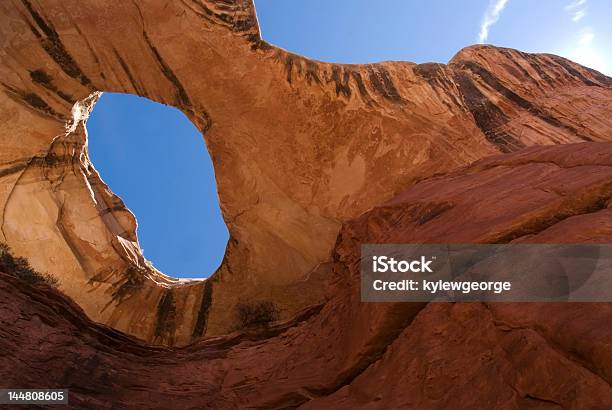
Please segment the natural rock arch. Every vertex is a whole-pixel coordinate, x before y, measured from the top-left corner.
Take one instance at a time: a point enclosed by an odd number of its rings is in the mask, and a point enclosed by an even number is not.
[[[59,277],[62,290],[81,305],[92,319],[153,343],[185,345],[201,337],[225,334],[235,326],[233,306],[240,300],[270,300],[279,307],[282,319],[289,319],[303,308],[323,302],[331,275],[332,252],[342,223],[391,198],[396,193],[424,177],[458,168],[484,156],[532,145],[609,139],[610,122],[605,103],[591,105],[589,115],[601,120],[586,122],[587,114],[578,108],[587,96],[596,102],[610,99],[610,78],[555,56],[526,54],[513,50],[479,46],[462,50],[448,65],[396,62],[362,65],[341,65],[312,61],[270,45],[261,39],[252,2],[244,0],[231,3],[221,0],[137,3],[24,1],[2,4],[0,117],[6,125],[0,132],[4,152],[0,153],[0,238],[37,268]],[[87,157],[85,121],[100,91],[127,92],[180,108],[205,136],[216,171],[220,201],[231,237],[223,264],[210,281],[183,285],[145,265],[135,241],[133,216],[100,180]]]

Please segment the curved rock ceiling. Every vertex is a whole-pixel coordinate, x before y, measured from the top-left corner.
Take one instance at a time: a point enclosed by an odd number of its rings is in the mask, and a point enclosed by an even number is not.
[[[1,348],[16,351],[5,379],[23,386],[39,381],[73,387],[77,403],[94,407],[111,397],[123,406],[144,407],[154,398],[158,406],[264,407],[349,408],[364,406],[435,408],[474,404],[473,386],[494,406],[515,407],[546,403],[585,407],[609,404],[612,361],[609,304],[360,304],[357,270],[360,243],[372,242],[459,242],[558,241],[609,242],[612,229],[610,214],[612,144],[612,79],[560,57],[478,45],[463,49],[447,64],[395,62],[361,65],[341,65],[308,60],[262,41],[251,1],[194,0],[137,2],[24,0],[0,4],[1,89],[0,98],[0,239],[39,270],[57,276],[61,288],[83,311],[55,291],[26,287],[3,273],[1,310],[17,330],[2,329]],[[215,167],[221,206],[231,237],[223,264],[210,280],[184,284],[153,269],[142,257],[135,233],[136,219],[102,182],[87,155],[86,119],[101,91],[132,93],[181,109],[204,135]],[[280,309],[279,322],[265,331],[229,333],[237,329],[235,305],[241,301],[271,301]],[[391,376],[407,389],[401,394],[382,394],[394,386],[383,381]],[[43,355],[44,350],[57,352],[54,360]],[[166,386],[180,386],[169,397]]]
[[[103,2],[24,2],[3,5],[1,117],[6,125],[2,131],[2,239],[40,271],[47,271],[59,278],[63,291],[80,304],[92,319],[154,343],[183,345],[201,336],[223,334],[235,326],[233,305],[239,300],[265,299],[277,303],[284,319],[323,299],[331,252],[342,223],[384,201],[416,180],[463,166],[479,158],[499,152],[508,152],[530,145],[606,140],[610,135],[609,78],[556,56],[524,54],[513,50],[479,46],[462,49],[448,65],[396,62],[362,65],[340,65],[311,61],[262,42],[251,2],[198,1],[107,4]],[[134,217],[101,181],[87,155],[86,118],[102,91],[134,93],[181,109],[205,136],[216,171],[220,201],[231,237],[224,263],[210,281],[182,285],[145,264],[137,243]]]

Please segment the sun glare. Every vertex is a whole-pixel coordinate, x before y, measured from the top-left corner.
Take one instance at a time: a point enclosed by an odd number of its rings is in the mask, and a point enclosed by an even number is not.
[[[596,70],[607,75],[612,75],[612,67],[610,54],[599,48],[594,42],[595,36],[593,32],[588,30],[581,34],[573,48],[570,48],[560,54],[580,64]]]

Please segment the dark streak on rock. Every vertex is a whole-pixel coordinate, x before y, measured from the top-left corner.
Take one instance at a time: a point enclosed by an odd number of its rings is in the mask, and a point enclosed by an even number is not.
[[[75,102],[76,104],[76,100],[69,94],[65,93],[60,90],[57,90],[56,92],[58,96],[64,100],[72,105],[74,105]]]
[[[151,42],[146,32],[143,31],[143,35],[146,42],[148,46],[152,52],[164,75],[175,87],[177,91],[176,94],[177,104],[181,107],[185,108],[191,106],[190,101],[186,92],[184,88],[174,73],[163,59],[159,52],[156,48]]]
[[[112,284],[116,289],[112,295],[112,300],[120,302],[127,296],[132,293],[143,288],[144,284],[144,274],[135,267],[130,266],[126,270],[122,277],[122,281],[118,284]],[[96,281],[100,279],[94,277],[90,282]]]
[[[0,170],[0,178],[16,173],[17,173],[23,170],[28,166],[28,162],[23,162],[4,169]]]
[[[437,95],[441,97],[442,100],[449,109],[453,108],[444,100],[443,96],[449,96],[457,107],[464,108],[457,96],[455,87],[446,71],[447,69],[445,65],[437,63],[424,63],[414,66],[413,70],[414,74],[428,82]]]
[[[417,65],[412,68],[413,73],[417,76],[425,80],[431,84],[438,81],[439,75],[438,71],[441,64],[437,63],[423,63]]]
[[[49,76],[46,72],[41,69],[37,69],[39,70],[30,71],[30,76],[32,81],[42,86],[48,90],[54,93],[62,99],[71,105],[74,105],[76,102],[72,96],[63,92],[56,87],[53,83],[52,77]]]
[[[422,63],[424,64],[419,64],[413,67],[414,74],[422,78],[430,83],[435,83],[441,81],[441,72],[444,68],[444,65],[439,63]]]
[[[192,340],[202,337],[205,333],[207,328],[207,322],[210,311],[210,308],[212,304],[212,298],[213,288],[211,280],[206,280],[203,286],[201,302],[197,317],[192,334]]]
[[[270,44],[265,41],[261,39],[259,33],[251,33],[246,36],[247,40],[251,43],[251,50],[255,51],[256,50],[260,50],[265,51],[273,49],[273,48]]]
[[[215,23],[225,26],[237,33],[245,33],[257,28],[257,22],[251,2],[247,0],[240,0],[228,2],[221,0],[210,0],[206,1],[196,0],[189,0],[202,12],[197,14],[209,21]],[[213,8],[209,7],[206,3],[213,3]],[[212,8],[223,11],[218,13]],[[247,35],[247,40],[252,38]]]
[[[351,75],[355,81],[357,85],[358,90],[361,96],[365,99],[369,101],[371,98],[368,92],[363,79],[360,72],[355,70],[356,71],[351,71]]]
[[[167,341],[169,346],[174,346],[174,337],[176,326],[176,305],[174,295],[174,290],[171,288],[165,290],[157,306],[157,319],[155,331],[155,336]]]
[[[598,71],[588,67],[583,68],[587,71],[601,83],[607,86],[612,86],[612,78],[607,76],[603,74]]]
[[[565,408],[564,403],[548,399],[537,397],[533,395],[527,393],[524,397],[525,400],[531,400],[535,401],[540,405],[543,407],[552,407]]]
[[[30,71],[30,76],[33,81],[37,83],[47,87],[51,85],[52,83],[52,79],[47,73],[40,69],[38,70]]]
[[[540,65],[536,58],[532,56],[525,53],[520,52],[522,57],[528,62],[531,67],[535,70],[542,80],[551,85],[553,85],[555,81]]]
[[[124,60],[120,55],[117,50],[113,47],[113,51],[116,57],[127,76],[131,84],[133,89],[140,95],[142,96],[146,96],[146,94],[138,85],[127,64]]]
[[[564,58],[553,55],[549,55],[550,58],[572,76],[578,79],[586,85],[589,86],[599,86],[601,85],[594,82],[586,77],[572,66],[570,62]]]
[[[63,115],[52,109],[41,97],[34,93],[19,90],[4,83],[1,83],[6,90],[5,93],[8,97],[19,103],[47,116],[53,117],[64,122],[68,119]]]
[[[48,152],[47,154],[41,157],[34,157],[31,163],[31,166],[39,166],[45,168],[51,168],[65,165],[71,163],[74,157],[70,155],[58,155],[53,152]]]
[[[23,96],[24,101],[34,108],[44,112],[52,116],[65,118],[63,116],[52,109],[41,97],[34,93],[25,93]]]
[[[81,84],[93,90],[90,79],[85,75],[72,57],[67,51],[62,42],[58,34],[51,23],[46,22],[40,14],[36,12],[28,0],[21,0],[36,23],[45,36],[41,36],[39,32],[31,24],[30,27],[36,37],[37,37],[43,48],[68,76],[79,80]]]
[[[455,82],[457,83],[466,105],[468,109],[473,116],[477,125],[484,134],[486,139],[497,147],[501,152],[508,153],[524,147],[525,145],[506,132],[500,131],[500,128],[508,122],[508,119],[502,111],[485,96],[481,93],[468,75],[463,73],[455,73]]]
[[[463,62],[463,67],[467,69],[481,79],[486,84],[494,90],[498,92],[505,97],[522,108],[527,110],[534,111],[538,110],[538,108],[533,106],[530,102],[521,97],[500,83],[498,79],[493,76],[489,71],[476,63],[469,61]]]
[[[292,55],[288,54],[285,61],[285,66],[286,78],[289,84],[293,83],[292,82],[292,74],[294,62],[294,58]]]
[[[203,135],[211,128],[212,124],[212,120],[207,112],[203,110],[198,110],[192,109],[189,117],[191,120],[201,132]]]
[[[240,33],[248,31],[257,26],[257,22],[253,12],[251,1],[247,0],[237,0],[229,2],[226,2],[222,0],[209,0],[216,4],[217,8],[225,11],[225,13],[218,13],[214,15],[232,26],[233,31]]]
[[[393,83],[391,78],[387,70],[382,67],[375,67],[371,66],[368,69],[369,80],[372,88],[384,98],[390,101],[395,102],[401,102],[402,99]]]
[[[538,83],[530,74],[524,67],[517,62],[518,60],[509,49],[503,49],[503,48],[498,51],[502,54],[512,63],[512,66],[504,63],[504,67],[513,74],[515,78],[520,79],[521,77],[526,78],[539,85]]]
[[[91,44],[81,30],[79,26],[75,23],[74,27],[85,42],[85,43],[89,50],[95,62],[99,67],[100,65],[100,61],[93,48]]]
[[[350,75],[347,70],[342,70],[338,65],[332,65],[332,79],[335,83],[336,89],[336,96],[341,94],[348,98],[351,96],[351,89],[349,85]]]
[[[208,8],[203,6],[199,0],[189,0],[189,4],[187,0],[180,0],[183,4],[197,15],[207,21],[214,24],[215,23],[212,17],[212,10],[208,9]],[[199,10],[195,10],[190,4],[190,3],[196,6]]]
[[[72,162],[73,157],[67,155],[59,156],[51,152],[43,156],[36,156],[26,160],[22,160],[4,169],[0,170],[0,178],[19,172],[29,167],[49,168]]]
[[[575,135],[589,142],[590,138],[579,134],[578,130],[570,126],[563,123],[541,108],[534,105],[518,95],[500,83],[498,79],[493,76],[490,72],[474,62],[464,62],[463,66],[480,78],[490,87],[514,103],[552,126],[563,129],[574,135]]]
[[[310,60],[306,60],[306,72],[305,76],[308,82],[308,84],[310,84],[314,81],[316,83],[320,85],[322,84],[318,74],[318,67],[316,63]]]
[[[95,52],[93,47],[89,40],[88,39],[83,33],[80,29],[80,28],[75,22],[75,28],[79,34],[83,39],[90,52],[90,53],[98,67],[99,71],[99,77],[106,81],[106,77],[104,73],[101,68],[101,65],[100,60]]]

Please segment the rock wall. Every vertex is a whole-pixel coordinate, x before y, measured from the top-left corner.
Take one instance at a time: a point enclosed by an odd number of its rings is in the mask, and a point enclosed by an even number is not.
[[[0,351],[12,353],[0,356],[0,385],[4,386],[71,388],[70,403],[78,408],[302,408],[306,409],[403,408],[433,409],[450,408],[607,408],[612,400],[611,303],[360,303],[359,247],[362,242],[394,243],[398,241],[449,242],[483,242],[493,238],[505,241],[551,243],[568,242],[609,242],[612,234],[612,143],[586,143],[548,147],[537,147],[484,159],[463,170],[421,181],[385,203],[343,224],[333,252],[332,284],[327,302],[266,328],[204,339],[184,348],[155,347],[89,320],[76,304],[51,288],[27,286],[9,274],[0,273]],[[439,208],[442,197],[450,206]]]
[[[36,268],[58,277],[62,291],[81,306],[88,318],[156,345],[185,345],[207,336],[223,335],[236,328],[235,307],[239,301],[270,300],[279,307],[282,320],[289,320],[304,309],[337,297],[331,289],[337,277],[336,244],[342,226],[423,179],[455,170],[489,155],[514,152],[529,146],[557,144],[610,141],[612,125],[612,79],[557,56],[528,54],[489,46],[473,46],[460,51],[447,65],[392,62],[363,65],[342,65],[312,61],[262,41],[251,1],[194,0],[125,2],[58,0],[18,0],[0,3],[0,121],[0,239]],[[181,109],[202,132],[214,163],[221,206],[231,236],[223,264],[210,280],[183,284],[160,273],[143,259],[136,237],[136,219],[100,178],[87,154],[86,119],[101,91],[133,93]],[[490,234],[486,238],[465,233],[467,240],[499,239]]]

